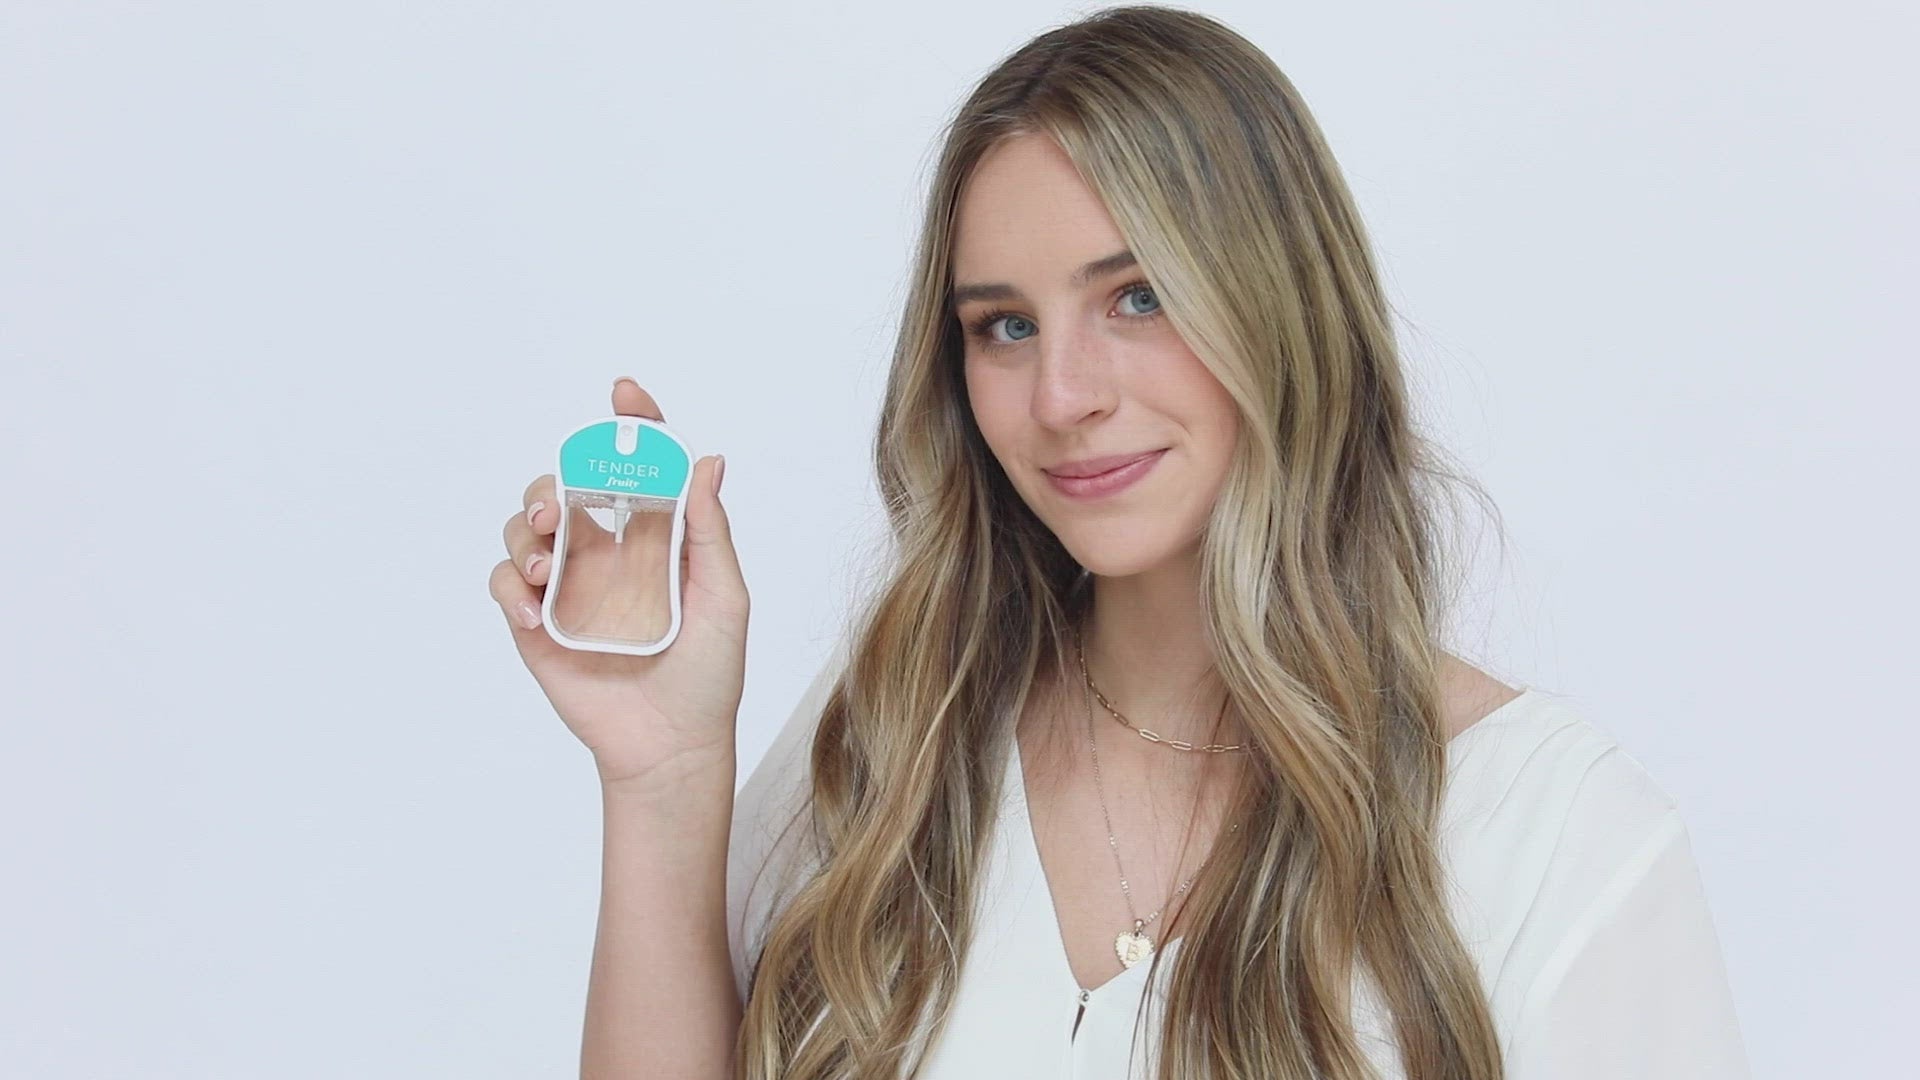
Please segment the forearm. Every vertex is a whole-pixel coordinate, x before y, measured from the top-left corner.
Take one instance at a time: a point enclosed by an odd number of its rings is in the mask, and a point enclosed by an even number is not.
[[[725,927],[727,846],[733,806],[735,762],[731,753],[691,764],[643,791],[603,787],[604,832],[601,903],[588,990],[581,1062],[582,1080],[622,1080],[645,1077],[666,1080],[724,1080],[731,1075],[731,1058],[740,1016]]]

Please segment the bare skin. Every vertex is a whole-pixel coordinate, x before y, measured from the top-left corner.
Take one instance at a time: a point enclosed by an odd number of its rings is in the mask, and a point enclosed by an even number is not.
[[[1114,951],[1114,936],[1131,925],[1132,916],[1121,890],[1094,781],[1087,741],[1083,684],[1074,682],[1066,705],[1057,683],[1035,691],[1017,726],[1033,839],[1053,898],[1062,947],[1079,986],[1094,989],[1125,970]],[[1200,867],[1213,840],[1224,827],[1226,797],[1237,777],[1241,755],[1176,751],[1151,744],[1123,728],[1095,702],[1093,734],[1099,749],[1101,784],[1138,916],[1163,911],[1148,932],[1163,947],[1162,929],[1178,908],[1166,902]],[[1523,693],[1457,657],[1445,654],[1442,677],[1443,719],[1448,740]]]
[[[725,913],[725,875],[736,778],[735,733],[751,604],[720,495],[724,462],[716,455],[695,462],[685,512],[683,627],[672,648],[648,657],[570,650],[552,640],[538,622],[554,561],[554,540],[562,509],[551,473],[533,479],[501,531],[508,557],[494,566],[488,582],[523,660],[563,722],[591,750],[603,791],[603,857],[600,911],[589,976],[580,1059],[580,1076],[728,1076],[742,1009],[729,961]],[[574,627],[656,636],[658,603],[640,577],[617,568],[624,558],[666,558],[643,553],[645,532],[662,528],[662,519],[639,514],[627,529],[633,546],[616,550],[588,515],[576,509],[569,566],[561,579],[587,583],[578,604],[556,596],[556,614]],[[665,421],[657,400],[634,381],[617,381],[611,393],[612,413]]]
[[[1089,669],[1099,690],[1137,725],[1195,743],[1241,741],[1237,718],[1214,724],[1222,694],[1201,626],[1199,536],[1228,474],[1238,437],[1239,409],[1163,314],[1141,267],[1120,257],[1128,243],[1060,147],[1038,134],[1003,143],[985,155],[961,194],[954,251],[957,315],[965,327],[964,368],[970,405],[982,435],[1023,500],[1093,576],[1094,602],[1085,635]],[[1122,971],[1113,938],[1133,920],[1121,892],[1089,760],[1085,702],[1076,666],[1064,700],[1057,684],[1036,686],[1017,728],[1033,829],[1071,968],[1082,987],[1095,988]],[[1103,791],[1136,908],[1143,918],[1166,902],[1200,864],[1218,832],[1238,755],[1183,752],[1146,742],[1094,705]],[[1520,693],[1484,672],[1449,655],[1442,674],[1448,738]],[[1076,497],[1055,478],[1069,462],[1159,451],[1153,466],[1127,488],[1098,498]]]

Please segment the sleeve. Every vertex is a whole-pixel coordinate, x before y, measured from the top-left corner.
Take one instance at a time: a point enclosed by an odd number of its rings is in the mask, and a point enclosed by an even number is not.
[[[821,711],[846,664],[849,643],[843,638],[833,649],[761,759],[736,793],[729,840],[726,889],[729,951],[740,1001],[746,1002],[751,974],[769,925],[819,860],[812,848],[807,821],[798,819],[811,785],[810,752]]]
[[[1596,894],[1537,972],[1526,995],[1508,1057],[1510,1080],[1748,1080],[1750,1074],[1720,947],[1687,831],[1677,808],[1670,808],[1634,853]]]

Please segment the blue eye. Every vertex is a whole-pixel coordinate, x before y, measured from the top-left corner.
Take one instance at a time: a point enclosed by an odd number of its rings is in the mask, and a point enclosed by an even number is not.
[[[1032,337],[1034,323],[1026,317],[1004,309],[993,309],[968,321],[966,327],[968,333],[983,349],[990,350],[1010,348]],[[1120,289],[1119,300],[1132,295],[1144,295],[1152,300],[1153,310],[1135,313],[1122,312],[1125,317],[1141,322],[1149,322],[1162,316],[1158,302],[1150,283],[1137,280]],[[1004,318],[1010,330],[1018,325],[1030,329],[1026,335],[1009,341],[998,341],[991,333],[992,327]]]
[[[1008,321],[1010,330],[1014,325],[1023,325],[1031,327],[1031,322],[1022,316],[1005,311],[996,309],[979,316],[970,323],[970,331],[976,338],[984,340],[986,344],[997,346],[1007,344],[993,340],[989,331],[993,324],[1003,319]]]
[[[1151,287],[1142,283],[1136,287],[1130,286],[1127,291],[1122,294],[1122,299],[1130,295],[1142,295],[1153,298],[1154,311],[1139,313],[1144,316],[1157,313],[1159,305]]]

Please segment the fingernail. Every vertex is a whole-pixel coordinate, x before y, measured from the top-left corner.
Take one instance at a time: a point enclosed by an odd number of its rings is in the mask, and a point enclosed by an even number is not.
[[[539,511],[545,507],[544,501],[537,501],[527,508],[526,515],[527,519],[530,525],[534,525],[534,520]]]
[[[631,384],[637,387],[638,385],[636,380],[629,376],[620,376],[613,381],[616,387],[623,382]]]
[[[542,554],[536,552],[528,557],[526,564],[526,575],[530,578],[533,576],[544,559]]]
[[[524,628],[529,629],[537,628],[540,624],[540,614],[530,601],[520,601],[517,606],[516,610],[519,620]]]
[[[714,495],[719,495],[724,474],[725,462],[724,455],[716,455],[716,461],[714,469],[713,486]]]

